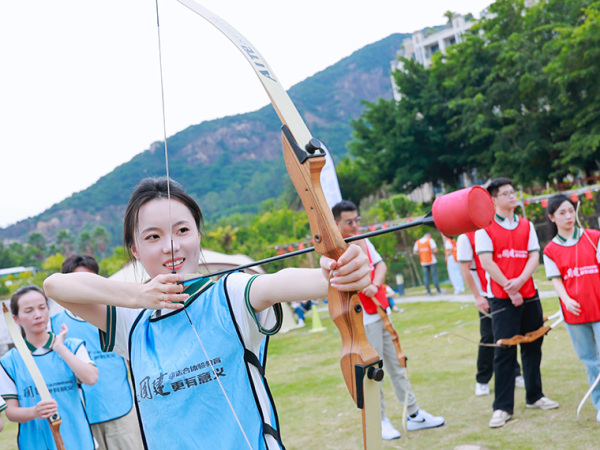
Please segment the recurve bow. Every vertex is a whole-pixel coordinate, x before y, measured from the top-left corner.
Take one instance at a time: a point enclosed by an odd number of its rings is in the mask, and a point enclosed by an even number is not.
[[[312,136],[291,100],[258,50],[234,28],[218,16],[192,0],[177,0],[208,21],[234,43],[252,66],[271,100],[272,104],[282,123],[282,133],[284,157],[288,172],[307,213],[316,251],[337,261],[347,246],[338,230],[321,188],[320,173],[326,161],[324,145]],[[367,341],[362,320],[362,308],[357,294],[340,292],[330,287],[328,298],[329,312],[340,332],[342,344],[341,367],[346,384],[363,417],[363,442],[366,449],[381,448],[381,428],[379,382],[383,378],[382,364],[378,354]]]
[[[42,400],[51,400],[51,395],[30,351],[27,346],[5,302],[2,305],[3,313],[7,327],[12,339],[28,370],[34,382],[36,388]],[[66,450],[59,430],[62,422],[60,415],[57,412],[47,419],[50,427],[51,431],[57,450]]]

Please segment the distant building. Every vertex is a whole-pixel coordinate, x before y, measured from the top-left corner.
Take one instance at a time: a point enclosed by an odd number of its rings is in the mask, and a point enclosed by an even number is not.
[[[403,48],[397,52],[397,56],[415,60],[427,68],[431,67],[432,63],[432,56],[439,51],[445,53],[446,48],[462,41],[462,37],[472,26],[474,22],[470,20],[470,16],[466,19],[460,14],[455,14],[448,23],[445,28],[434,31],[436,29],[430,29],[425,33],[421,30],[414,32],[411,38],[406,38],[403,42]],[[399,70],[403,70],[403,62],[397,59],[391,62],[392,71]],[[392,85],[395,99],[400,100],[401,94],[397,88],[392,77]]]
[[[0,269],[0,278],[21,273],[28,272],[35,273],[38,269],[35,267],[24,267],[21,266],[17,267]]]
[[[462,37],[472,26],[474,22],[470,20],[471,14],[466,18],[460,14],[455,14],[444,28],[431,28],[424,32],[423,30],[415,31],[410,38],[406,38],[403,42],[403,48],[397,52],[397,57],[401,56],[407,59],[414,59],[428,69],[432,64],[432,56],[439,51],[445,53],[446,49],[454,44],[462,42]],[[426,202],[430,201],[437,196],[444,193],[444,189],[443,185],[436,186],[432,183],[428,182],[420,186],[408,194],[408,198],[416,202]],[[391,78],[394,98],[397,102],[401,100],[402,95],[395,83],[393,76]],[[392,72],[404,69],[404,63],[397,59],[391,62],[391,66]],[[461,181],[466,187],[468,182],[466,175],[461,177]]]

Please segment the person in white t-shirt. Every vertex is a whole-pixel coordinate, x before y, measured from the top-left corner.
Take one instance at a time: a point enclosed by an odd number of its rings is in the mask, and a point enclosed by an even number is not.
[[[400,403],[404,403],[406,397],[408,398],[407,405],[407,430],[411,431],[441,426],[445,421],[443,417],[436,417],[419,407],[411,386],[406,377],[406,369],[400,365],[393,342],[392,336],[384,327],[383,321],[377,312],[377,306],[371,298],[376,298],[389,315],[391,311],[385,288],[385,279],[387,267],[382,258],[373,245],[368,239],[356,241],[367,255],[371,268],[371,283],[358,294],[363,306],[363,322],[367,339],[383,360],[385,374],[389,378],[396,396]],[[358,235],[360,218],[356,205],[352,201],[343,200],[332,207],[333,215],[342,237],[346,238]],[[391,423],[385,415],[385,402],[382,388],[381,391],[382,438],[387,440],[400,438],[401,434]]]

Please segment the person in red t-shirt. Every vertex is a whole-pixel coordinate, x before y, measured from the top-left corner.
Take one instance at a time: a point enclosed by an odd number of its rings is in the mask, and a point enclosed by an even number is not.
[[[495,218],[491,225],[483,230],[478,230],[475,235],[475,248],[483,268],[487,273],[487,289],[494,337],[496,340],[513,337],[518,334],[524,335],[543,326],[543,311],[532,275],[539,264],[539,244],[535,230],[529,221],[514,214],[517,203],[516,195],[510,178],[498,178],[491,181],[487,188],[495,205]],[[488,426],[493,428],[503,426],[512,416],[514,409],[514,392],[515,382],[514,371],[517,360],[517,348],[513,346],[505,348],[496,347],[494,355],[495,393],[493,405],[493,414]],[[521,344],[521,356],[526,395],[526,404],[527,408],[552,409],[559,407],[558,403],[543,395],[540,368],[542,354],[541,349],[543,337],[530,343]]]
[[[568,197],[563,194],[558,194],[549,199],[547,211],[555,236],[544,249],[544,264],[547,277],[551,280],[559,297],[566,327],[577,355],[584,365],[590,386],[594,383],[600,369],[600,255],[598,244],[600,237],[600,231],[587,229],[582,230],[576,226],[576,216],[575,207]],[[600,423],[600,384],[591,393],[593,405],[598,410],[596,418]]]

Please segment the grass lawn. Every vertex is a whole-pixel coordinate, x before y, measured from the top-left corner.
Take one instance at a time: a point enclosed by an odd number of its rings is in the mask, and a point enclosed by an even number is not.
[[[391,318],[400,336],[402,347],[408,358],[410,380],[420,406],[432,413],[446,417],[446,425],[436,429],[404,433],[400,440],[384,441],[383,448],[428,449],[451,449],[465,444],[489,449],[600,449],[600,426],[595,419],[596,413],[589,399],[582,411],[580,421],[576,422],[576,408],[588,387],[583,366],[576,357],[564,326],[560,325],[547,335],[543,347],[542,372],[545,395],[560,402],[560,409],[548,411],[529,410],[525,408],[524,389],[516,389],[514,418],[505,427],[491,430],[487,425],[492,413],[493,396],[475,397],[474,392],[477,345],[465,339],[478,340],[477,310],[463,304],[438,301],[425,303],[408,303],[399,305],[405,312],[392,314]],[[344,383],[339,366],[340,338],[337,329],[324,311],[319,315],[326,332],[310,333],[312,318],[308,314],[306,327],[275,336],[270,340],[267,367],[267,376],[278,410],[284,443],[288,449],[362,449],[361,413],[354,405]],[[402,407],[395,398],[389,383],[383,381],[387,404],[386,414],[400,430]],[[16,449],[16,425],[8,422],[5,431],[0,434],[0,449]],[[558,310],[556,297],[543,300],[544,311],[548,315]],[[543,272],[538,271],[535,277],[541,290],[550,290],[543,279]],[[449,330],[453,332],[436,339],[435,334]]]

